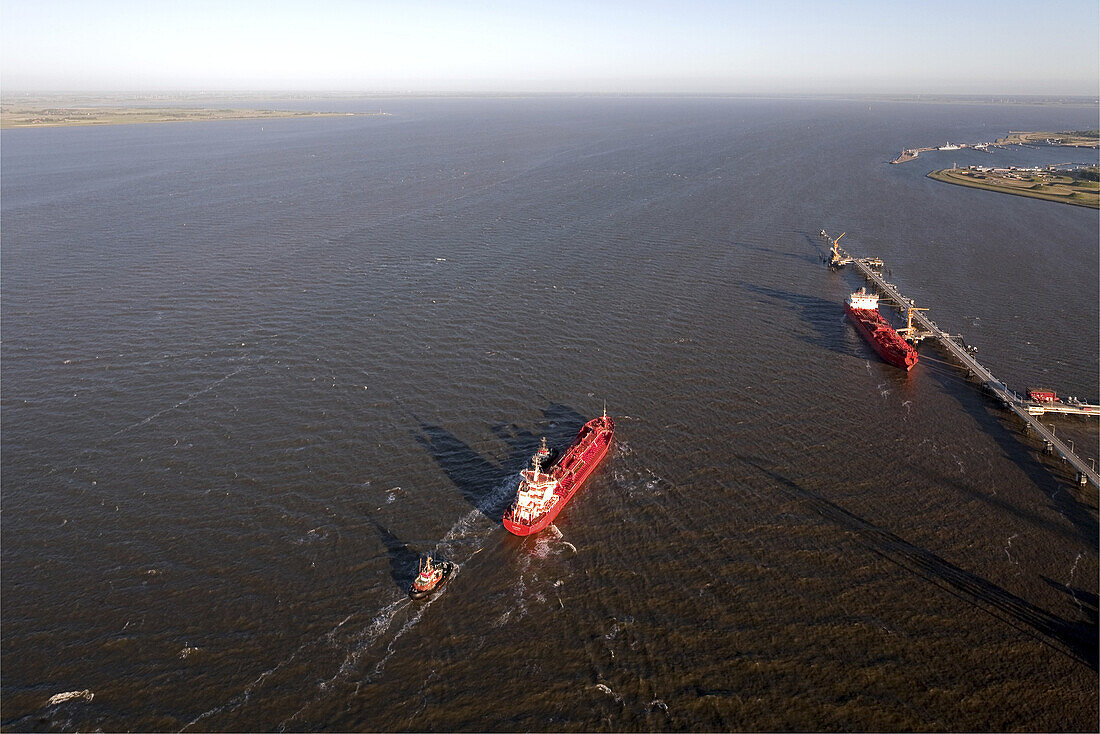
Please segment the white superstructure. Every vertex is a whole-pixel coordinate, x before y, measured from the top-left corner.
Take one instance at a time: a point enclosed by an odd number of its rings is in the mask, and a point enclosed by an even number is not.
[[[533,465],[532,469],[520,471],[522,480],[517,492],[514,508],[514,515],[517,520],[524,522],[530,522],[548,510],[557,499],[554,493],[559,481],[550,474],[541,471],[542,456],[537,453],[533,459]]]
[[[877,310],[879,297],[877,294],[871,294],[866,292],[865,288],[860,288],[859,291],[852,293],[848,300],[848,307],[855,310],[861,309],[866,310]]]

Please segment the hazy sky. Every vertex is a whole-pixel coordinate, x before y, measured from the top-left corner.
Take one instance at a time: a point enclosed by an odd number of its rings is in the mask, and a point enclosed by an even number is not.
[[[883,93],[1097,94],[1100,87],[1100,3],[1094,0],[1048,2],[968,1],[945,2],[738,0],[586,0],[430,1],[277,0],[0,0],[0,92],[71,91],[246,90],[395,92],[406,91],[782,93]]]

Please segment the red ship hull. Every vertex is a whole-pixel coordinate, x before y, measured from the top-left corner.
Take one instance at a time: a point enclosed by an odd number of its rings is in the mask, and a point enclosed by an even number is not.
[[[854,309],[846,305],[846,313],[860,332],[884,361],[908,372],[918,361],[917,351],[896,332],[877,310],[863,309]]]
[[[556,463],[550,468],[549,474],[559,482],[554,491],[555,500],[549,509],[529,523],[513,519],[512,507],[504,514],[503,523],[508,531],[518,536],[525,536],[537,533],[549,526],[606,455],[614,433],[614,421],[608,415],[591,420],[582,427],[577,437]]]

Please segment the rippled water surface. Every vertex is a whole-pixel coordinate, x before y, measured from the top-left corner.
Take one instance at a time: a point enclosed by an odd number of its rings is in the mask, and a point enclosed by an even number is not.
[[[928,153],[903,166],[886,165],[901,147],[994,139],[1010,130],[1095,128],[1094,108],[704,99],[383,100],[386,116],[4,131],[2,141],[2,724],[8,730],[741,730],[746,729],[1097,730],[1097,500],[928,343],[909,376],[881,362],[843,317],[843,299],[861,280],[821,266],[823,227],[858,255],[882,256],[900,289],[974,346],[996,375],[1018,390],[1040,385],[1093,400],[1098,394],[1098,224],[1096,211],[951,186],[923,177],[950,164],[1095,162],[1096,153],[1053,148]],[[561,446],[606,403],[618,426],[613,450],[549,531],[523,541],[500,525],[521,467],[543,436]],[[423,552],[458,563],[442,593],[418,604],[405,596]],[[1098,456],[1096,422],[1050,419],[1084,456]],[[348,110],[377,110],[369,100],[340,102]],[[51,695],[90,692],[53,705]]]

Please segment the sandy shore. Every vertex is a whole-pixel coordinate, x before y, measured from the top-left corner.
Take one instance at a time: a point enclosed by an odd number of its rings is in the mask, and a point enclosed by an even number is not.
[[[364,113],[346,113],[278,110],[196,108],[192,107],[64,107],[5,104],[0,107],[0,128],[7,129],[33,127],[50,127],[92,125],[112,125],[169,122],[292,118],[344,116],[360,116]],[[376,116],[387,113],[365,113]]]

